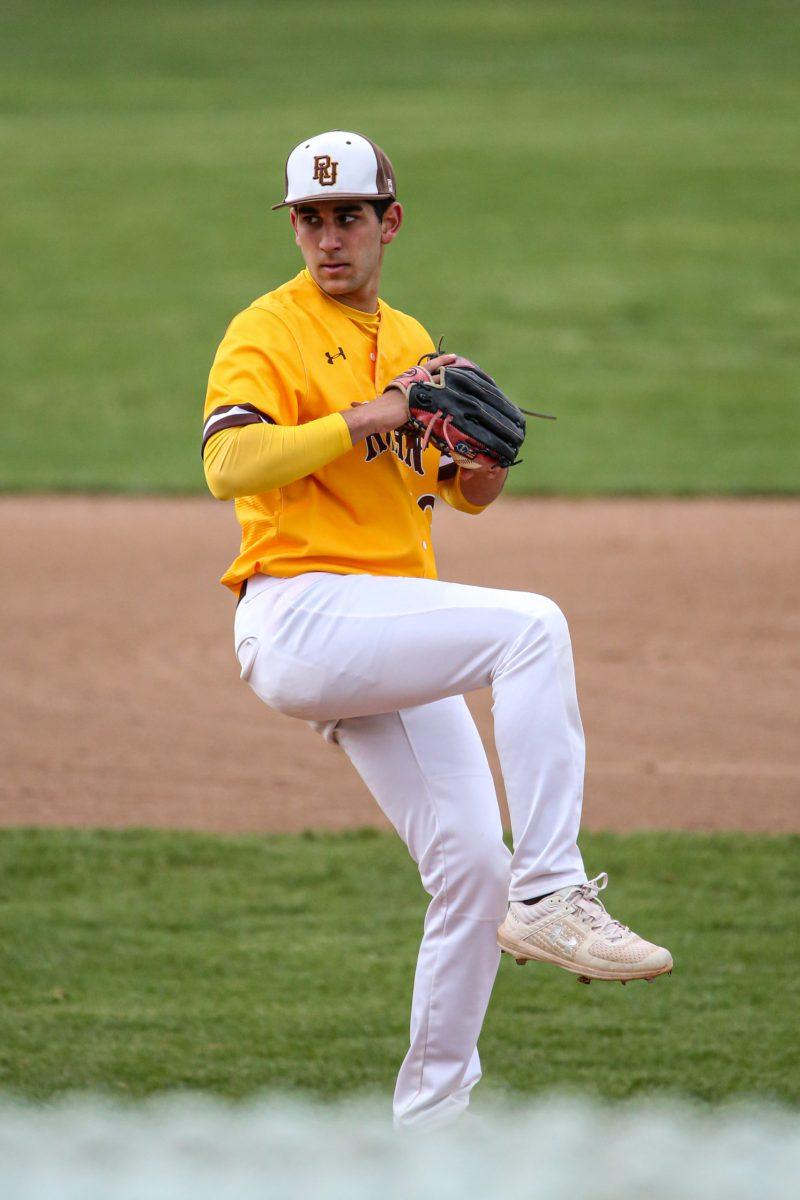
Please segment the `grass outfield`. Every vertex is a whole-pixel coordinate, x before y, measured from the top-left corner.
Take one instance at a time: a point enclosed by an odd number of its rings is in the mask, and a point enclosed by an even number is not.
[[[323,1098],[376,1087],[388,1094],[405,1047],[411,982],[425,902],[414,868],[396,837],[369,831],[344,835],[223,838],[185,833],[12,830],[0,833],[2,950],[0,969],[0,1086],[39,1100],[76,1087],[139,1096],[163,1089],[192,1087],[235,1098],[264,1087],[301,1088]],[[481,1043],[486,1078],[494,1085],[532,1093],[557,1086],[612,1097],[664,1091],[714,1101],[742,1094],[798,1102],[800,1092],[795,1017],[800,968],[787,949],[791,902],[798,873],[798,838],[665,834],[586,836],[583,845],[589,871],[609,870],[611,910],[672,947],[677,965],[673,977],[647,984],[582,986],[555,968],[503,962]]]
[[[407,208],[406,230],[387,260],[384,294],[491,369],[519,400],[559,415],[559,425],[537,424],[510,486],[547,492],[790,492],[798,490],[796,375],[800,301],[794,249],[800,239],[799,8],[788,1],[580,0],[351,3],[172,0],[168,3],[8,0],[0,43],[0,143],[5,169],[2,224],[4,436],[0,489],[202,489],[198,450],[202,397],[211,356],[231,314],[296,270],[285,215],[267,211],[280,192],[284,154],[302,135],[331,126],[362,128],[392,151]]]

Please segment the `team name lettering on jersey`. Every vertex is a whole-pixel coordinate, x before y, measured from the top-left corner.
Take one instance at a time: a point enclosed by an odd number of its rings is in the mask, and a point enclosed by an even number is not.
[[[365,462],[370,463],[388,450],[392,451],[403,463],[420,475],[424,475],[424,470],[422,462],[422,453],[418,436],[414,434],[407,434],[398,431],[382,434],[369,434],[365,440]]]

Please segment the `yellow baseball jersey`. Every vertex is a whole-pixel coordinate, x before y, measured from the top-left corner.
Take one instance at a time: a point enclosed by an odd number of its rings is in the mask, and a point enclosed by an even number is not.
[[[440,455],[434,446],[421,451],[418,437],[395,433],[372,435],[352,446],[344,420],[328,427],[328,437],[341,438],[341,453],[325,465],[284,486],[257,495],[237,497],[234,508],[242,530],[241,552],[220,581],[235,591],[255,572],[287,578],[309,571],[437,577],[430,525],[440,480]],[[354,401],[368,401],[381,393],[393,378],[433,349],[431,338],[419,322],[379,301],[376,314],[366,314],[331,299],[304,269],[291,281],[260,298],[232,321],[218,350],[210,374],[205,410],[204,445],[238,427],[258,422],[296,427],[347,410]],[[441,471],[445,479],[456,474],[449,462]],[[481,511],[473,505],[457,503],[467,511]]]

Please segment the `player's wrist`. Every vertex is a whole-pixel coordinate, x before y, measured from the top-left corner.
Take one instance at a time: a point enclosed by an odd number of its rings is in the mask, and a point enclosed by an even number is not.
[[[372,432],[372,421],[366,410],[368,406],[367,402],[356,402],[352,407],[340,413],[348,427],[353,444],[355,444]]]
[[[390,388],[372,401],[356,402],[347,410],[341,413],[348,425],[354,443],[371,434],[382,433],[398,428],[408,420],[408,406],[406,397],[398,388]]]
[[[501,494],[508,474],[508,469],[493,465],[470,470],[466,469],[459,469],[458,476],[458,484],[462,495],[467,502],[478,507],[483,507],[489,504]]]

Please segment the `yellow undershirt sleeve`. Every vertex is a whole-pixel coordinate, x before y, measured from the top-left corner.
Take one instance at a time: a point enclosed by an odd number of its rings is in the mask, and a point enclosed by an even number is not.
[[[450,506],[459,511],[470,514],[477,515],[484,511],[488,505],[479,506],[471,503],[464,496],[460,484],[460,470],[451,478],[439,483],[439,494]]]
[[[299,426],[284,426],[261,422],[223,430],[211,437],[206,445],[203,458],[206,481],[213,496],[220,500],[255,495],[283,487],[321,468],[352,448],[351,433],[341,413],[332,413],[324,417]]]

